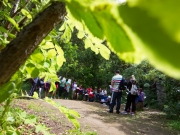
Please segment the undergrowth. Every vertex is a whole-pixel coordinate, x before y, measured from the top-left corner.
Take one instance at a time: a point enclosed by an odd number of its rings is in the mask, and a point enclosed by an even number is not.
[[[0,121],[0,125],[1,123],[0,130],[0,135],[27,135],[31,134],[46,135],[55,135],[50,133],[50,128],[46,127],[47,126],[39,121],[41,120],[38,120],[39,117],[35,115],[29,114],[24,110],[11,106],[11,104],[15,97],[11,97],[4,102],[0,104],[0,116],[1,114]],[[95,135],[98,133],[94,132],[83,132],[80,130],[80,126],[79,121],[75,117],[80,118],[80,117],[79,113],[71,109],[69,109],[65,107],[58,104],[52,100],[46,97],[43,101],[47,103],[48,103],[56,108],[65,115],[70,122],[74,125],[74,128],[71,129],[67,131],[65,131],[65,134],[74,135],[74,134],[83,135]],[[39,107],[36,106],[38,105],[29,104],[28,107],[29,109],[33,109],[35,111],[40,111],[43,109]],[[33,99],[34,98],[35,98],[39,100],[38,97],[37,93],[34,93]],[[54,119],[54,117],[50,118],[53,119]]]
[[[6,112],[6,117],[5,115],[4,119],[1,119],[0,134],[3,135],[23,135],[36,134],[53,135],[49,133],[49,128],[47,127],[43,124],[39,122],[37,117],[34,115],[27,114],[25,111],[19,108],[16,108],[10,107],[8,112]],[[2,115],[3,106],[0,107],[1,112],[0,112]]]

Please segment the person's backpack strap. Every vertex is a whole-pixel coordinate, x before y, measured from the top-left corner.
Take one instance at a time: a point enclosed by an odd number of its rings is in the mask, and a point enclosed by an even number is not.
[[[125,81],[123,77],[121,81],[119,84],[119,90],[124,90],[125,88]]]

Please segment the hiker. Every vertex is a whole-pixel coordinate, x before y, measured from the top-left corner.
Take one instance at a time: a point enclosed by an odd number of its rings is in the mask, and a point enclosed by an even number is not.
[[[124,84],[124,80],[122,75],[120,75],[120,71],[118,70],[117,69],[116,73],[112,78],[111,82],[112,90],[112,94],[110,104],[109,111],[107,112],[112,113],[113,113],[113,109],[115,105],[116,104],[116,113],[118,114],[120,113],[120,109],[122,94],[122,89],[119,89],[119,86],[122,82],[122,87],[124,87],[123,84],[124,86],[123,82]],[[117,105],[116,103],[117,102]]]
[[[129,80],[127,82],[127,93],[126,104],[125,109],[122,113],[122,114],[126,114],[130,113],[131,99],[131,93],[130,92],[132,84],[132,80],[134,79],[134,76],[131,76]]]
[[[51,87],[51,83],[49,79],[48,81],[44,83],[44,84],[45,98],[47,96],[48,98],[50,87]]]
[[[56,90],[54,91],[53,92],[52,98],[55,98],[56,100],[56,95],[59,88],[59,84],[60,86],[59,81],[55,81]]]
[[[77,95],[77,99],[81,99],[83,94],[83,90],[82,85],[81,83],[78,88]]]
[[[87,101],[88,99],[88,89],[86,88],[84,88],[83,95],[83,100]],[[84,100],[84,98],[85,98],[85,99]]]
[[[126,106],[124,112],[123,110],[122,114],[126,114],[131,113],[129,114],[134,115],[136,111],[136,100],[138,93],[137,92],[138,88],[137,90],[136,80],[134,75],[132,75],[128,84],[128,88],[129,92],[127,98]],[[131,104],[132,106],[131,112],[130,113],[130,108]]]
[[[64,77],[63,76],[60,80],[59,94],[59,98],[61,98],[62,94],[64,91],[65,86],[66,82],[66,78]]]
[[[92,87],[91,86],[87,89],[88,91],[88,96],[89,102],[94,102],[94,95]]]
[[[76,97],[75,92],[76,94],[77,84],[75,80],[74,83],[72,85],[72,99],[74,99]]]
[[[138,96],[136,100],[136,110],[142,110],[143,111],[144,104],[145,94],[146,93],[144,93],[142,88],[139,88],[138,92]]]
[[[33,79],[32,77],[32,86],[29,93],[29,96],[33,96],[34,95],[34,91],[37,89],[38,85],[39,78],[38,77]]]
[[[65,99],[68,99],[70,89],[71,83],[71,79],[68,79],[66,83],[66,90],[65,95]]]
[[[39,84],[39,90],[38,94],[39,98],[42,98],[42,92],[44,89],[44,78],[40,78],[42,79],[39,79],[38,84],[39,82],[38,86]]]
[[[98,101],[99,99],[99,90],[98,92],[97,87],[95,87],[94,91],[95,97],[95,101]]]

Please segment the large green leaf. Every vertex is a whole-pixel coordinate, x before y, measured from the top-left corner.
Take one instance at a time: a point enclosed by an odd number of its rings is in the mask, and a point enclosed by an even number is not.
[[[80,114],[76,111],[71,109],[69,109],[69,113],[74,116],[78,118],[80,118]]]
[[[49,92],[54,91],[56,90],[55,81],[53,81],[52,80],[51,85]]]
[[[41,46],[42,49],[49,49],[54,48],[54,47],[53,43],[48,41],[49,42],[46,42],[43,44]]]
[[[60,68],[62,66],[64,61],[61,56],[58,55],[56,58],[57,58],[57,64]]]
[[[5,32],[3,33],[8,33],[8,32],[4,27],[0,26],[0,31]]]
[[[78,129],[80,128],[80,124],[78,120],[73,116],[68,114],[68,116],[67,116],[69,121],[71,121],[77,130]],[[67,115],[67,114],[66,113],[66,115]]]
[[[91,39],[86,38],[84,41],[85,47],[86,50],[88,48],[94,45],[92,43],[90,40]]]
[[[179,21],[180,21],[179,17],[177,17],[180,10],[179,6],[180,2],[179,0],[165,0],[167,1],[161,0],[151,0],[151,8],[149,8],[149,1],[147,0],[134,0],[136,1],[135,3],[129,2],[129,5],[133,7],[133,6],[138,7],[143,10],[147,10],[145,11],[151,16],[158,18],[159,22],[159,23],[170,37],[180,43],[180,28]]]
[[[22,14],[26,16],[27,18],[32,19],[32,17],[30,13],[25,9],[21,9]]]
[[[66,30],[65,28],[63,35],[62,34],[61,39],[64,41],[62,42],[68,43],[70,41],[71,37],[72,31],[70,27],[66,26]]]
[[[64,53],[61,47],[59,46],[57,45],[59,44],[55,44],[55,47],[57,52],[56,61],[58,66],[61,67],[64,61],[65,62],[66,61],[64,57]]]
[[[67,3],[67,7],[68,7],[71,13],[74,17],[75,18],[79,21],[85,24],[89,31],[95,36],[102,39],[103,37],[103,32],[101,28],[101,25],[99,25],[95,17],[94,16],[94,15],[90,9],[91,8],[86,7],[85,9],[84,5],[81,5],[82,1],[71,1],[71,3]],[[90,2],[89,0],[88,2]]]
[[[39,74],[39,69],[34,66],[34,65],[30,63],[26,65],[26,69],[27,73],[28,73],[32,76],[30,77],[37,77]]]
[[[50,49],[47,54],[47,59],[51,59],[51,58],[56,56],[56,52],[57,53],[55,49]]]
[[[116,8],[115,6],[107,4],[103,4],[105,5],[100,5],[94,8],[94,13],[96,17],[104,32],[105,37],[107,38],[107,42],[109,43],[110,49],[114,51],[115,52],[125,53],[126,52],[132,52],[134,51],[134,47],[133,47],[131,42],[129,38],[124,30],[119,24],[115,18],[111,14],[112,7],[113,8],[117,9]]]
[[[16,23],[16,21],[14,19],[7,15],[5,15],[6,19],[13,25],[14,25],[14,26],[19,32],[20,29],[18,23]]]
[[[82,39],[85,35],[84,31],[78,31],[77,36],[79,39]]]
[[[168,9],[170,13],[172,13],[176,14],[178,10],[180,9],[175,6],[174,0],[173,2],[167,1],[160,4],[159,1],[154,1],[154,0],[150,2],[152,7],[150,8],[148,7],[149,1],[145,0],[144,1],[138,0],[136,2],[138,3],[127,5],[127,4],[120,7],[119,8],[120,17],[122,18],[124,23],[127,25],[127,29],[123,28],[126,29],[129,37],[132,41],[134,45],[136,48],[140,48],[142,54],[142,51],[147,57],[151,64],[155,66],[158,69],[173,77],[180,78],[180,74],[179,70],[180,68],[180,64],[178,59],[176,59],[180,57],[179,49],[180,50],[179,38],[177,36],[180,30],[180,25],[178,25],[179,19],[174,17],[174,15],[172,15],[173,20],[171,20],[171,18],[170,14],[165,15],[161,10],[163,9],[161,8]],[[170,25],[175,25],[176,28],[174,28]],[[180,3],[179,1],[175,1],[177,2],[176,4]],[[160,9],[160,13],[158,12]],[[169,8],[164,8],[167,7]]]
[[[38,62],[36,63],[40,63],[40,62],[44,61],[44,55],[42,54],[43,53],[39,51],[41,50],[36,49],[35,51],[30,57],[32,60]]]
[[[99,48],[100,53],[102,56],[103,57],[107,60],[109,60],[110,55],[110,51],[105,45],[101,44],[100,43]]]

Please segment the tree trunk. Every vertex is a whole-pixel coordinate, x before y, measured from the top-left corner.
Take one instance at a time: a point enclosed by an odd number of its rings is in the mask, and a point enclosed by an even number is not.
[[[164,103],[166,95],[163,84],[162,85],[162,81],[160,78],[156,83],[157,99],[159,104],[162,105]]]
[[[55,25],[60,23],[63,21],[64,17],[66,14],[65,3],[61,2],[54,2],[47,8],[41,13],[40,13],[35,17],[31,23],[24,27],[24,29],[18,33],[17,37],[8,44],[6,48],[4,48],[0,54],[0,65],[1,63],[0,70],[0,86],[9,81],[12,75],[19,69],[21,65],[25,63],[26,60],[33,52],[41,42],[48,34],[54,27]]]

